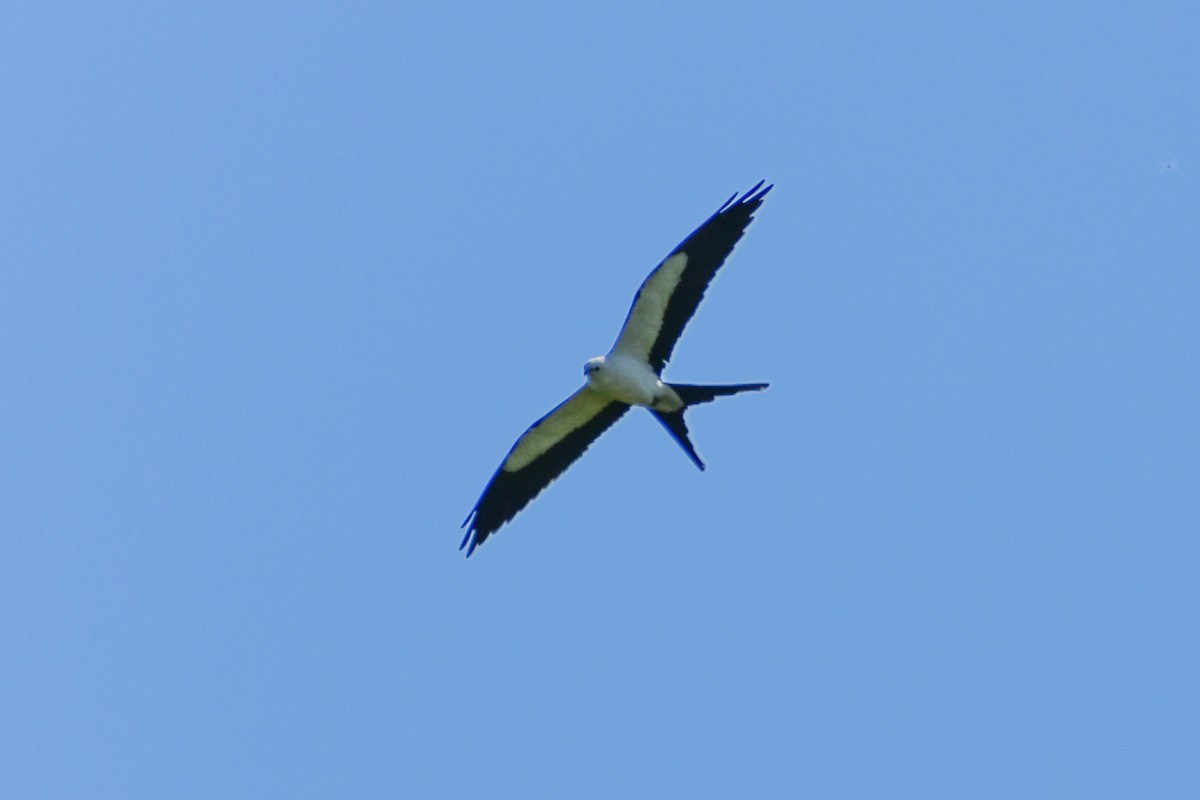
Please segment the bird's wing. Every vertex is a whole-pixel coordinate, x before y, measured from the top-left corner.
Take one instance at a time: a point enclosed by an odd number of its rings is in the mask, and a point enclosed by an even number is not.
[[[735,194],[661,262],[647,278],[639,289],[612,351],[645,359],[657,374],[661,372],[686,324],[693,315],[713,277],[743,235],[753,216],[772,187],[760,183],[739,198]]]
[[[489,536],[512,518],[584,453],[591,443],[620,418],[630,406],[611,400],[586,385],[528,428],[516,442],[488,484],[462,526],[469,526],[460,548],[469,546],[467,556]]]

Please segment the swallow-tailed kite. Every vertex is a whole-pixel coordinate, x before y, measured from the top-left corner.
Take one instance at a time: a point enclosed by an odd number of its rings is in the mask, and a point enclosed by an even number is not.
[[[706,468],[692,445],[684,419],[686,408],[724,396],[768,387],[766,383],[708,386],[665,383],[660,376],[676,342],[716,273],[742,236],[771,187],[760,183],[739,198],[736,193],[659,264],[640,287],[615,344],[607,355],[590,359],[584,364],[585,385],[524,432],[493,476],[462,526],[470,525],[459,549],[468,546],[467,555],[505,524],[582,455],[589,445],[634,405],[648,408],[701,471]]]

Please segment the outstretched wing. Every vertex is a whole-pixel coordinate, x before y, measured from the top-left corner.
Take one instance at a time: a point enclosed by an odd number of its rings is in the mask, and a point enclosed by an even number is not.
[[[463,524],[468,529],[460,548],[468,546],[467,555],[514,516],[583,454],[590,444],[621,417],[630,406],[607,398],[586,385],[535,423],[519,438],[485,488],[481,496]]]
[[[693,315],[714,276],[741,237],[772,186],[763,187],[763,181],[738,198],[736,194],[679,245],[647,278],[639,289],[613,350],[646,360],[657,374],[661,372],[686,324]]]

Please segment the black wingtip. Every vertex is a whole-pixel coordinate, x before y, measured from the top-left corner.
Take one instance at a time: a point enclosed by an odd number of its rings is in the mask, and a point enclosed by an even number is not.
[[[466,557],[470,557],[479,542],[478,532],[473,523],[464,536],[459,548],[460,551],[469,546],[467,550]],[[461,527],[466,527],[473,519],[477,517],[478,509],[474,508],[469,514]]]
[[[758,183],[743,196],[740,203],[760,203],[763,199],[773,188],[774,184],[768,185],[764,188],[765,180]]]
[[[767,185],[764,189],[765,180],[761,180],[749,190],[739,196],[736,192],[720,207],[716,213],[720,214],[734,207],[754,203],[761,203],[766,194],[774,187],[774,184]]]

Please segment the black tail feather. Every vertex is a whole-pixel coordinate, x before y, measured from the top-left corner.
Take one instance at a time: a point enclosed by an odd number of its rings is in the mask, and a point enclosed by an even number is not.
[[[691,406],[709,402],[720,396],[726,396],[748,391],[759,391],[768,387],[768,383],[754,383],[752,384],[722,385],[706,385],[668,384],[687,406]]]
[[[694,447],[690,440],[687,427],[684,418],[684,408],[674,412],[664,412],[650,409],[651,412],[680,445],[700,470],[705,470],[705,465],[696,452]]]

